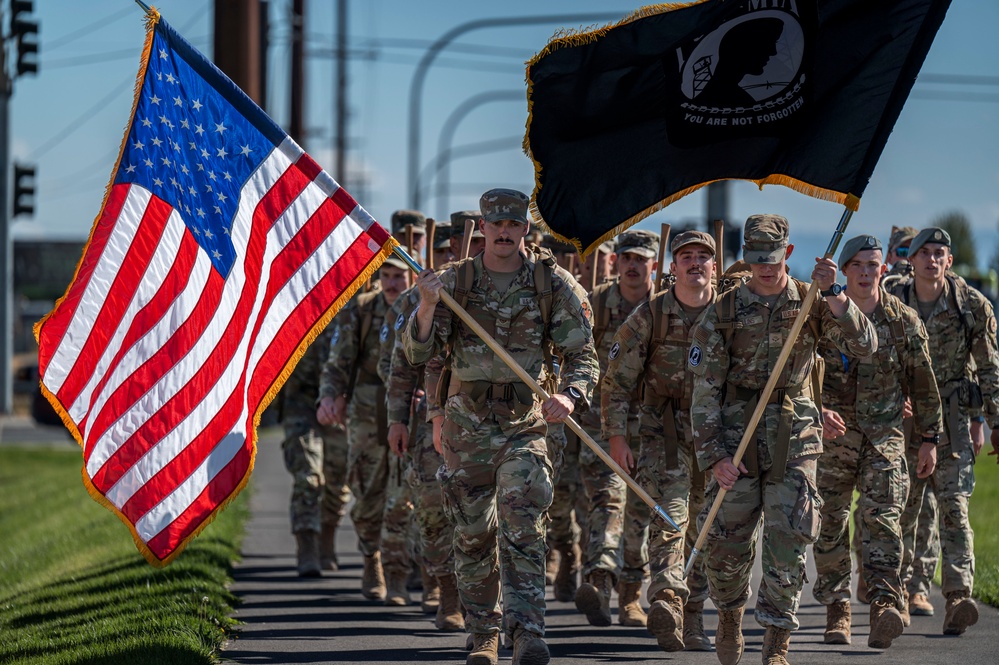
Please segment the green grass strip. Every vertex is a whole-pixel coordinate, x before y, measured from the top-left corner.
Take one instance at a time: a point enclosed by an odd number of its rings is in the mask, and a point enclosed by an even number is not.
[[[993,606],[999,606],[999,519],[999,468],[996,457],[987,455],[986,451],[991,450],[990,444],[986,442],[985,448],[975,464],[976,484],[969,503],[969,514],[975,538],[974,544],[976,563],[973,596]]]
[[[89,663],[103,665],[140,663],[174,665],[213,663],[234,622],[229,616],[237,599],[227,589],[249,511],[246,495],[239,497],[165,569],[154,569],[139,554],[126,527],[116,517],[89,497],[80,478],[82,460],[79,450],[0,448],[0,662],[31,664]]]

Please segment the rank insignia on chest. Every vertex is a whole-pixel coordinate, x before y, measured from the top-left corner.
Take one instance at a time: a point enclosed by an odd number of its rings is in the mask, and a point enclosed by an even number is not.
[[[609,359],[614,360],[618,355],[620,351],[620,343],[615,342],[611,348],[609,354]]]

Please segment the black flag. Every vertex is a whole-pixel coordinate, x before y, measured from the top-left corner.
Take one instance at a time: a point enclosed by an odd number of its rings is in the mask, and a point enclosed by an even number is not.
[[[558,37],[527,64],[529,112],[525,148],[535,163],[536,180],[531,210],[554,232],[586,250],[697,189],[717,180],[742,179],[764,184],[782,184],[812,196],[835,201],[855,210],[951,0],[709,0],[672,8],[661,5],[644,8],[615,25],[590,32]]]

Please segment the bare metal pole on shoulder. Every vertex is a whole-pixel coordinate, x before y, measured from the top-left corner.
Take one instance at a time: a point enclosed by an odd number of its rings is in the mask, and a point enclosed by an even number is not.
[[[494,338],[490,335],[445,291],[441,289],[440,294],[441,301],[450,309],[492,349],[517,375],[525,383],[543,400],[547,400],[550,396],[519,364]],[[565,424],[603,461],[623,479],[629,487],[649,506],[651,510],[674,530],[680,533],[680,528],[676,523],[626,471],[609,456],[575,420],[570,417],[565,420]],[[398,245],[394,250],[395,254],[407,263],[413,271],[419,273],[423,269]]]
[[[806,316],[817,296],[818,286],[816,282],[811,282],[798,314],[792,326],[782,349],[771,371],[769,379],[760,395],[759,400],[732,460],[734,465],[738,467],[749,444],[750,440],[755,439],[756,430],[791,352],[793,346],[806,320]],[[700,532],[686,564],[684,575],[688,575],[712,525],[727,492],[724,488],[719,488],[718,492]],[[823,258],[832,258],[854,212],[848,208],[843,213]]]

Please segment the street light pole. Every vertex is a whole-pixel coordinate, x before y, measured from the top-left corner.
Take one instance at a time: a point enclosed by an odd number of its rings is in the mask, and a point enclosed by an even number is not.
[[[439,53],[458,37],[466,33],[485,28],[597,21],[609,21],[622,18],[620,13],[587,13],[581,14],[546,15],[514,17],[503,17],[475,20],[458,25],[442,35],[428,48],[417,65],[412,78],[409,95],[408,152],[408,176],[407,183],[412,208],[420,209],[422,203],[418,183],[420,156],[420,135],[422,96],[427,72]]]

